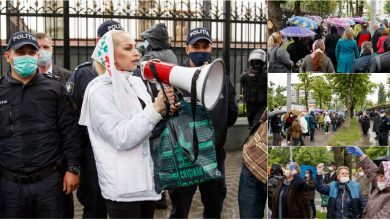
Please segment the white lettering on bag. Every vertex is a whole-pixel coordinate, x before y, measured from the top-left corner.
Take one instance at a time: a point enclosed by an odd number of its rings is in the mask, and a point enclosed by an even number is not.
[[[1,102],[0,100],[0,105],[9,103],[6,101],[8,100],[2,100]]]

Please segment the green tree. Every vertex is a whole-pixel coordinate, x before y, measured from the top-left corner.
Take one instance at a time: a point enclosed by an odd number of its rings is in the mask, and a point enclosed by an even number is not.
[[[299,80],[300,78],[301,83],[298,84],[298,90],[302,90],[304,91],[304,95],[303,102],[305,105],[307,111],[308,109],[308,98],[310,91],[312,87],[312,74],[308,73],[300,73],[299,75],[298,73]]]
[[[323,108],[326,103],[328,109],[330,106],[329,107],[332,97],[331,89],[332,90],[330,86],[326,80],[324,76],[314,76],[312,80],[312,84],[311,88],[313,92],[313,97],[315,100],[320,109],[324,109]]]
[[[338,96],[339,100],[343,101],[345,106],[347,110],[346,116],[346,120],[343,127],[350,128],[350,119],[352,118],[354,109],[359,100],[365,99],[367,95],[372,93],[374,88],[376,87],[376,84],[370,81],[369,74],[328,74],[326,76],[329,81],[329,84],[333,87],[332,92]]]
[[[268,162],[269,165],[275,164],[275,163],[283,165],[290,160],[290,148],[288,147],[269,147],[268,149],[269,153]],[[294,157],[294,154],[295,156],[298,149],[299,148],[292,148],[293,154]],[[295,158],[293,157],[293,161]]]
[[[386,99],[385,88],[383,83],[381,83],[379,84],[378,93],[378,105],[383,104],[387,103],[386,102]]]
[[[368,154],[366,155],[373,160],[374,160],[379,157],[384,156],[388,155],[387,154],[387,147],[369,147],[365,148],[362,148],[362,150],[366,153],[364,154]]]
[[[384,8],[385,12],[390,13],[390,0],[386,0],[386,2]]]
[[[325,147],[300,147],[297,152],[294,160],[300,164],[311,165],[315,166],[321,163],[329,164],[332,160],[333,162],[333,152],[329,150]]]

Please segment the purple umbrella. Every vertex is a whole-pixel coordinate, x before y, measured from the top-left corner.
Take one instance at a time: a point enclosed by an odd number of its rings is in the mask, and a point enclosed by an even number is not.
[[[352,18],[352,19],[355,23],[362,24],[367,23],[367,21],[365,19],[361,18]]]
[[[316,34],[316,33],[307,28],[295,26],[291,27],[289,27],[285,28],[280,31],[283,36],[290,37],[304,37],[315,36]]]
[[[325,20],[325,23],[331,25],[338,26],[336,27],[341,27],[345,28],[350,26],[351,24],[348,20],[340,18],[329,18]]]

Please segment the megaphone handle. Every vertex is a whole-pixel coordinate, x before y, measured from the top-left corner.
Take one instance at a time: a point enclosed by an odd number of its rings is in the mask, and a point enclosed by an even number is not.
[[[150,68],[152,72],[152,73],[156,80],[159,84],[163,92],[165,99],[165,108],[166,116],[170,115],[168,114],[170,110],[170,105],[168,97],[165,92],[164,87],[159,77],[158,78],[157,70],[156,70],[154,62],[152,62],[154,61],[150,62]]]
[[[198,79],[201,72],[201,69],[197,69],[199,70],[196,70],[192,78],[191,91],[191,105],[193,120],[193,144],[194,158],[193,162],[195,162],[197,159],[199,152],[199,144],[196,129],[196,120],[195,122],[196,116],[196,93],[197,95],[196,83],[197,79]]]

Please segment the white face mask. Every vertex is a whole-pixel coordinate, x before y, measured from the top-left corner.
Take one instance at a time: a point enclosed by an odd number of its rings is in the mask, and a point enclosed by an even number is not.
[[[333,167],[328,167],[329,170],[332,171],[334,170]]]
[[[381,182],[377,181],[377,186],[380,191],[381,191],[386,188],[386,186],[385,182]]]
[[[283,169],[283,174],[287,179],[290,175],[291,177],[291,171],[286,169],[284,171]]]
[[[380,114],[380,117],[384,117],[386,115],[384,114]]]
[[[366,174],[363,172],[359,172],[359,176],[364,176]]]
[[[340,183],[346,183],[350,180],[348,176],[346,177],[340,177]]]
[[[309,174],[305,174],[305,177],[309,177],[311,175]]]

